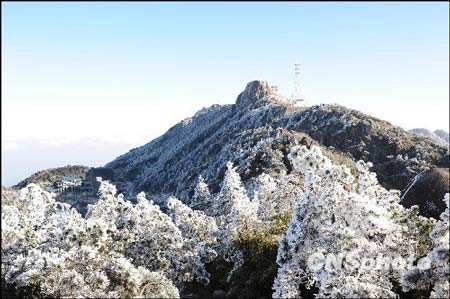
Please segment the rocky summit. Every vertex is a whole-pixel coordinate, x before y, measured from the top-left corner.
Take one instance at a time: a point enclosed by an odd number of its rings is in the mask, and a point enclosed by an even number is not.
[[[285,173],[295,175],[301,182],[301,176],[292,172],[292,167],[287,156],[292,146],[298,144],[318,144],[335,163],[345,164],[354,169],[354,162],[361,159],[372,162],[379,181],[385,188],[403,190],[409,185],[420,172],[436,167],[449,169],[449,150],[447,146],[433,139],[417,135],[379,119],[339,105],[319,105],[308,107],[297,107],[280,95],[265,81],[251,81],[238,96],[235,105],[215,105],[201,110],[192,117],[179,122],[160,137],[117,158],[104,166],[113,172],[115,181],[131,182],[134,192],[145,191],[153,195],[172,194],[183,200],[191,196],[199,175],[203,176],[213,192],[218,191],[228,161],[233,162],[245,183],[250,184],[255,177],[263,173],[269,174],[275,177]],[[441,200],[443,194],[428,193],[434,198],[424,198],[425,201]]]

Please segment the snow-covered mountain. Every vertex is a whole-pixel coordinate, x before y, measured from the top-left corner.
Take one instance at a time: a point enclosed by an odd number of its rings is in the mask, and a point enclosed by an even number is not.
[[[265,81],[254,81],[249,83],[233,105],[214,105],[177,124],[161,136],[143,146],[132,150],[100,168],[69,166],[38,172],[17,185],[21,190],[2,188],[2,223],[6,228],[1,237],[8,245],[2,248],[2,266],[7,274],[2,279],[2,295],[24,297],[20,292],[41,291],[29,286],[45,286],[44,295],[61,294],[65,296],[106,297],[128,296],[204,298],[262,298],[325,297],[361,298],[384,297],[416,298],[428,292],[430,298],[441,297],[448,289],[448,243],[448,204],[449,150],[442,142],[406,131],[387,122],[338,105],[297,107],[280,95]],[[382,273],[361,266],[359,270],[343,268],[346,272],[317,268],[308,262],[316,252],[357,254],[361,257],[428,256],[438,267],[419,273],[414,267],[398,276],[389,269]],[[50,186],[75,176],[82,184],[92,182],[90,190],[44,192],[41,187]],[[55,260],[54,266],[42,267],[41,260]],[[60,281],[61,269],[74,273]],[[393,280],[401,282],[401,288],[391,284]]]
[[[339,105],[319,105],[308,107],[297,107],[280,95],[265,81],[251,81],[238,96],[235,104],[227,105],[214,105],[208,108],[203,108],[190,118],[184,119],[161,136],[140,147],[133,149],[110,162],[101,169],[91,168],[84,177],[95,178],[100,173],[108,173],[107,179],[130,186],[133,194],[144,191],[156,198],[174,195],[183,200],[190,198],[200,175],[204,178],[213,193],[219,190],[228,161],[232,161],[244,182],[248,188],[261,173],[270,174],[274,179],[287,180],[301,187],[303,178],[292,170],[292,166],[287,156],[292,146],[299,144],[320,146],[325,154],[335,163],[346,165],[355,171],[355,161],[360,159],[372,162],[379,181],[385,188],[406,191],[412,181],[423,171],[436,167],[443,169],[437,173],[448,173],[449,161],[449,147],[439,140],[407,131],[390,123]],[[427,187],[435,191],[428,192],[422,188],[421,202],[439,201],[442,197],[441,191],[437,192],[433,186],[427,183]],[[40,178],[49,176],[45,170],[36,174],[15,186],[21,187],[30,182],[42,183]],[[408,204],[409,198],[415,198],[414,192],[415,188],[410,189],[403,203]]]
[[[203,176],[213,192],[217,191],[225,171],[227,162],[232,160],[245,183],[250,183],[258,174],[267,173],[276,176],[285,173],[290,174],[292,167],[286,156],[293,145],[300,143],[309,145],[313,143],[321,146],[333,161],[346,164],[354,168],[354,161],[360,159],[373,162],[379,180],[384,187],[403,190],[420,171],[434,166],[448,168],[449,160],[449,150],[439,142],[413,134],[387,122],[339,105],[323,105],[308,107],[296,107],[270,87],[266,81],[255,81],[248,83],[244,91],[238,96],[235,105],[215,105],[201,110],[192,117],[178,123],[161,136],[143,146],[135,148],[104,166],[113,170],[116,181],[122,180],[132,182],[136,192],[143,190],[153,194],[173,194],[182,199],[188,198],[192,193],[199,175]]]

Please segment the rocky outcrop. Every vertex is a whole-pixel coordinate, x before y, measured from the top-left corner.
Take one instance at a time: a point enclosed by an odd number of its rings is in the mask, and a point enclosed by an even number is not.
[[[260,99],[267,98],[274,94],[270,86],[267,81],[261,81],[257,80],[248,83],[244,91],[240,93],[236,100],[236,104],[238,107],[247,106],[254,103]]]

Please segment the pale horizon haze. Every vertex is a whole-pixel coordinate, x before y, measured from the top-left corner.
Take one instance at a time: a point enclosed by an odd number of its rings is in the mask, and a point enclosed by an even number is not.
[[[2,2],[2,186],[12,186],[38,170],[68,165],[101,166],[133,148],[143,145],[202,108],[217,104],[231,104],[249,81],[261,79],[279,87],[282,94],[289,97],[293,88],[293,65],[297,61],[301,62],[303,91],[309,104],[336,103],[388,121],[405,129],[420,128],[449,130],[449,2],[373,3],[266,3],[228,3],[72,2],[62,3]]]

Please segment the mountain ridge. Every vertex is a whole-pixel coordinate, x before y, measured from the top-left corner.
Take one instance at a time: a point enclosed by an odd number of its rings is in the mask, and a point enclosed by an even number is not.
[[[302,175],[292,173],[292,165],[287,157],[292,147],[298,144],[320,146],[325,154],[335,163],[347,165],[351,169],[355,169],[355,161],[362,160],[371,162],[381,184],[386,188],[404,191],[419,173],[434,168],[449,169],[449,148],[436,140],[414,134],[383,120],[337,104],[324,104],[307,107],[298,107],[290,103],[288,99],[280,95],[265,81],[250,81],[244,90],[238,95],[235,104],[217,105],[201,109],[191,117],[184,119],[167,130],[167,132],[144,145],[130,150],[105,165],[102,169],[109,174],[109,180],[131,184],[133,194],[143,191],[156,198],[173,195],[185,201],[191,197],[199,176],[203,177],[213,193],[218,192],[228,161],[232,161],[244,182],[249,188],[261,173],[268,174],[277,179],[288,177],[295,185],[302,186]],[[413,192],[408,192],[404,203],[408,204],[409,197],[415,198]],[[99,173],[98,169],[91,168],[87,175]],[[424,198],[424,202],[442,199],[439,194],[438,198]]]
[[[363,159],[374,163],[374,169],[383,185],[388,188],[403,189],[407,184],[421,169],[433,166],[448,167],[448,149],[423,137],[414,135],[388,122],[336,104],[305,107],[295,107],[286,99],[274,92],[266,81],[251,81],[237,98],[236,103],[222,106],[216,105],[201,110],[192,117],[173,126],[164,134],[150,142],[118,157],[104,166],[112,169],[116,178],[135,182],[135,192],[142,190],[152,193],[169,193],[185,199],[192,193],[198,175],[202,175],[215,192],[224,171],[226,162],[231,161],[236,164],[238,172],[245,178],[249,176],[246,172],[248,166],[254,164],[256,157],[248,157],[256,154],[258,141],[269,141],[287,139],[298,134],[303,136],[283,144],[285,148],[283,157],[276,157],[278,153],[266,153],[265,158],[287,171],[290,167],[276,162],[285,160],[287,148],[307,137],[321,146],[351,157],[355,160]],[[263,166],[262,172],[266,171],[271,172],[269,168]],[[172,181],[172,177],[177,178],[177,182]]]

